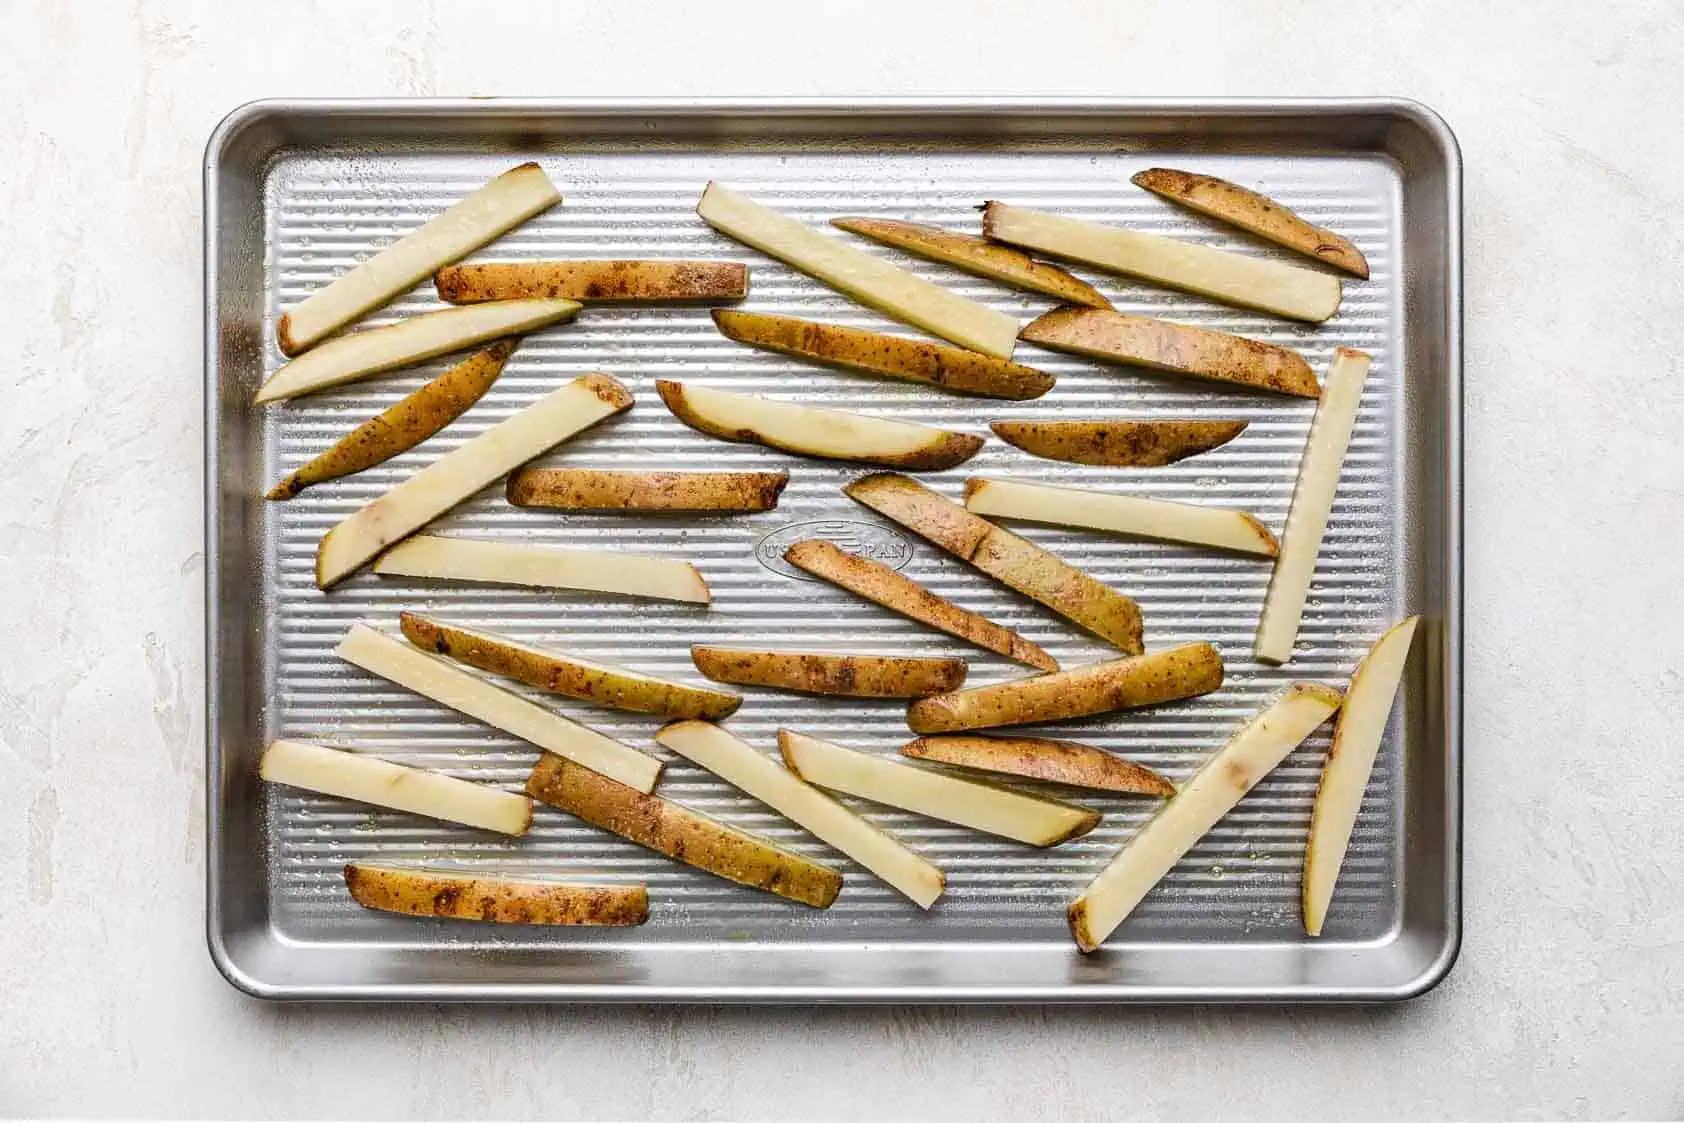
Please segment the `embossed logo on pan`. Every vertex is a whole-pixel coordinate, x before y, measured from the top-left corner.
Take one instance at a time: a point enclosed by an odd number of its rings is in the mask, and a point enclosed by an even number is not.
[[[913,556],[913,547],[909,541],[892,531],[871,523],[852,520],[811,520],[785,526],[766,535],[756,546],[756,558],[765,568],[787,577],[810,581],[817,579],[784,561],[783,553],[800,540],[823,539],[850,553],[856,554],[897,570],[908,564]]]

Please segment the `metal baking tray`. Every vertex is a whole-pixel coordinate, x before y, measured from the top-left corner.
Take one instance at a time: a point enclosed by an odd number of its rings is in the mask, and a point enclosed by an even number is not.
[[[1389,1000],[1420,994],[1448,971],[1460,941],[1460,171],[1454,137],[1432,112],[1408,101],[698,103],[495,101],[253,102],[222,121],[206,150],[208,693],[208,940],[215,963],[238,988],[269,998],[759,1002]],[[1292,678],[1341,682],[1382,627],[1407,612],[1426,616],[1411,671],[1367,795],[1325,938],[1305,939],[1297,912],[1302,845],[1327,733],[1300,749],[1188,856],[1099,954],[1080,956],[1068,938],[1063,907],[1156,807],[1151,801],[1095,799],[1106,820],[1087,838],[1044,852],[872,806],[860,808],[949,871],[950,892],[928,915],[782,819],[680,760],[671,760],[660,792],[844,867],[848,886],[834,908],[818,912],[694,872],[544,807],[528,837],[512,841],[261,784],[255,771],[262,744],[278,735],[359,743],[404,761],[519,789],[535,751],[336,660],[331,647],[353,620],[391,625],[410,606],[656,673],[688,677],[691,641],[966,655],[976,685],[1023,670],[780,567],[777,543],[814,532],[867,547],[945,595],[1020,630],[1070,666],[1116,653],[846,499],[838,489],[861,470],[703,438],[662,409],[651,384],[661,376],[978,431],[998,417],[1216,415],[1249,418],[1251,428],[1226,448],[1162,470],[1092,469],[1036,460],[994,440],[963,468],[922,477],[950,496],[975,472],[1243,506],[1279,530],[1313,405],[1136,374],[1022,345],[1018,357],[1060,378],[1043,400],[1008,404],[829,371],[748,349],[716,334],[703,307],[590,307],[574,324],[531,335],[487,398],[436,438],[379,468],[276,505],[258,498],[271,480],[441,369],[441,362],[260,411],[251,392],[281,361],[272,341],[277,312],[502,169],[527,158],[542,162],[566,200],[477,256],[711,257],[751,263],[750,309],[905,330],[705,227],[692,212],[703,185],[716,178],[814,224],[853,212],[975,229],[977,204],[991,197],[1272,257],[1287,255],[1131,187],[1129,174],[1154,163],[1198,169],[1253,185],[1357,242],[1374,268],[1328,325],[1308,327],[1079,269],[1123,308],[1239,332],[1298,348],[1320,372],[1337,344],[1364,348],[1376,357],[1294,661],[1280,670],[1254,664],[1249,650],[1269,565],[1185,548],[1040,527],[1015,528],[1140,599],[1150,648],[1210,639],[1229,662],[1228,685],[1205,699],[1045,729],[1121,751],[1184,779],[1270,693]],[[635,391],[636,408],[544,458],[548,462],[619,468],[788,468],[793,479],[778,510],[746,517],[642,519],[513,509],[493,486],[440,522],[440,531],[683,556],[702,568],[716,595],[712,609],[357,576],[324,596],[311,581],[319,535],[371,497],[568,377],[595,369],[612,373]],[[379,856],[511,871],[535,867],[650,886],[653,917],[643,929],[581,932],[404,919],[361,910],[343,891],[341,863]],[[729,728],[768,752],[781,725],[886,754],[908,737],[900,704],[830,701],[753,689]],[[874,247],[918,273],[1025,319],[1050,306],[1045,299]],[[544,700],[653,753],[654,720]],[[373,317],[383,323],[436,305],[426,284]]]

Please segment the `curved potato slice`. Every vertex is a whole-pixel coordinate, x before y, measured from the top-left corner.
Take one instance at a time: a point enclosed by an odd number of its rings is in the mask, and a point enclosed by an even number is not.
[[[1166,199],[1230,224],[1367,280],[1371,272],[1365,257],[1349,239],[1308,222],[1290,209],[1264,195],[1217,177],[1164,168],[1151,168],[1133,175],[1131,182]]]
[[[1001,737],[962,735],[946,735],[919,738],[901,747],[901,754],[909,758],[1123,794],[1169,797],[1175,793],[1175,786],[1155,770],[1094,747],[1070,741],[1028,737]]]
[[[1056,266],[1035,260],[1021,251],[971,235],[916,223],[859,217],[833,218],[834,226],[934,261],[952,265],[964,271],[1023,289],[1049,294],[1066,302],[1110,309],[1111,303],[1091,285]]]
[[[990,427],[1000,438],[1032,455],[1067,462],[1101,466],[1157,467],[1171,464],[1214,449],[1234,439],[1247,428],[1248,421],[1171,419],[1167,420],[1044,421],[1006,420],[992,422]]]

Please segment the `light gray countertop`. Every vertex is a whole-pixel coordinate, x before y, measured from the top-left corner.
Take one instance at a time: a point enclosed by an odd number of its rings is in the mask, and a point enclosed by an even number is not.
[[[1083,1119],[1161,1117],[1678,1117],[1684,1110],[1684,678],[1676,559],[1684,555],[1684,257],[1683,12],[1676,3],[1492,5],[1292,2],[1218,9],[1175,3],[774,3],[249,5],[132,0],[102,6],[12,0],[0,52],[0,211],[10,283],[0,339],[0,553],[12,585],[0,615],[15,644],[0,653],[0,1113],[114,1115]],[[203,947],[200,162],[205,137],[225,111],[252,97],[487,95],[1408,95],[1438,108],[1461,137],[1467,172],[1466,937],[1461,962],[1440,989],[1390,1010],[282,1008],[247,1000],[217,976]]]

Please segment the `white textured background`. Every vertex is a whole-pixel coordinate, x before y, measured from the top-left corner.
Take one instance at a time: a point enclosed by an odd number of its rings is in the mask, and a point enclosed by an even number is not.
[[[1266,5],[959,3],[936,13],[910,3],[373,4],[0,2],[0,245],[13,278],[0,319],[0,552],[9,586],[0,620],[0,930],[0,1114],[361,1116],[1114,1118],[1127,1114],[1318,1118],[1684,1115],[1684,693],[1679,557],[1684,554],[1684,273],[1684,162],[1676,108],[1684,101],[1684,12],[1674,3],[1488,5],[1276,1]],[[257,96],[858,94],[1409,95],[1439,108],[1459,133],[1467,162],[1467,932],[1461,963],[1441,989],[1389,1010],[757,1010],[271,1008],[240,997],[214,974],[202,944],[199,166],[204,137],[227,108]]]

